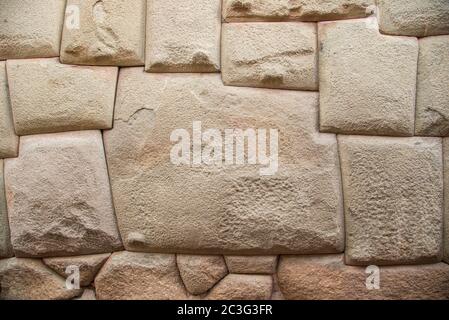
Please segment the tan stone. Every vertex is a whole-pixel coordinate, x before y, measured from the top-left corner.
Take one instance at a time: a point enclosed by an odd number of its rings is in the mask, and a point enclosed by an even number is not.
[[[375,19],[369,18],[361,20],[320,23],[318,28],[320,51],[319,57],[320,65],[319,71],[320,83],[320,126],[322,132],[332,132],[348,134],[387,135],[396,136],[412,136],[414,131],[414,118],[418,45],[417,38],[384,36],[378,32]]]
[[[176,266],[176,258],[174,254],[157,254],[124,252],[119,252],[112,255],[95,279],[95,285],[97,298],[101,300],[115,300],[122,299],[131,300],[135,299],[150,300],[178,300],[187,298],[183,284]]]
[[[223,18],[226,22],[241,21],[284,21],[288,20],[309,21],[338,20],[341,19],[362,18],[372,14],[374,7],[374,0],[223,0]]]
[[[279,285],[286,299],[294,300],[368,300],[373,299],[377,300],[392,299],[411,300],[420,299],[449,299],[449,265],[442,263],[427,265],[379,267],[379,289],[368,289],[367,284],[372,285],[374,281],[369,278],[375,275],[376,270],[344,265],[342,255],[329,255],[327,256],[281,256],[278,271]]]
[[[317,43],[316,24],[312,23],[293,22],[267,23],[261,23],[232,23],[223,25],[222,44],[222,74],[223,82],[228,85],[275,88],[306,90],[318,90],[317,67]]]
[[[206,292],[225,276],[228,274],[227,268],[223,256],[219,255],[187,255],[179,254],[177,257],[177,264],[181,277],[186,288],[189,292],[195,295],[202,294]]]
[[[4,182],[3,167],[3,160],[0,159],[0,258],[7,258],[13,256],[12,245],[11,247],[10,236],[9,223],[8,219],[6,202],[5,195]]]
[[[271,274],[276,272],[277,256],[225,256],[226,263],[230,273],[256,274]]]
[[[83,293],[82,294],[79,298],[73,299],[76,300],[96,300],[96,298],[95,291],[92,289],[84,289]]]
[[[445,210],[444,211],[444,261],[449,263],[449,138],[445,138],[443,141],[444,168],[444,206]]]
[[[41,260],[33,259],[10,258],[5,260],[0,260],[0,299],[19,300],[53,300],[70,299],[81,294],[82,290],[72,289],[67,289],[65,280],[43,264]]]
[[[79,15],[80,19],[79,28],[74,28],[68,23],[73,16],[66,14],[66,21],[63,32],[61,47],[61,62],[70,64],[95,65],[132,66],[144,65],[146,0],[67,0],[68,7],[76,5],[79,9]]]
[[[6,72],[6,62],[0,61],[0,158],[14,157],[17,156],[18,148],[18,138],[15,133],[13,123],[11,109],[9,98],[7,79]]]
[[[59,55],[59,51],[65,4],[65,0],[23,0],[19,1],[15,0],[2,0],[0,3],[0,60],[9,59],[31,58],[44,57],[55,57]]]
[[[400,138],[349,136],[338,136],[341,161],[345,209],[346,233],[346,264],[413,264],[437,262],[441,260],[443,201],[442,147],[440,138]]]
[[[63,257],[58,257],[42,259],[44,263],[63,277],[66,278],[68,274],[66,273],[67,267],[71,266],[75,266],[79,268],[80,280],[80,286],[87,286],[92,283],[96,275],[100,269],[109,257],[110,255],[108,252],[107,254],[89,255],[85,256]]]
[[[445,136],[449,136],[449,35],[445,36],[436,36],[423,38],[419,40],[419,45],[420,49],[419,54],[417,94],[416,119],[415,132],[416,135]]]
[[[165,74],[145,74],[140,67],[120,70],[114,129],[104,132],[105,146],[119,227],[127,250],[136,251],[206,254],[334,253],[343,251],[343,236],[342,203],[338,157],[335,135],[317,133],[317,93],[309,92],[271,90],[223,86],[219,75]],[[190,134],[193,121],[202,121],[202,129],[251,128],[279,129],[279,168],[261,176],[260,169],[268,166],[248,164],[182,165],[173,164],[170,159],[171,148],[176,144],[169,141],[174,129],[186,129]]]
[[[213,300],[266,300],[270,299],[272,290],[272,277],[268,275],[253,275],[229,274],[214,287],[207,296],[206,299]]]
[[[382,0],[378,0],[379,14],[379,19],[380,31],[387,34],[398,35],[423,37],[428,36],[445,34],[449,34],[449,2],[446,0]]]
[[[121,248],[121,240],[116,226],[101,135],[100,131],[82,131],[21,137],[20,145],[20,157],[5,160],[5,182],[13,248],[16,256],[31,257],[68,256],[110,252]]]
[[[181,4],[178,0],[147,0],[146,38],[146,70],[152,72],[216,72],[220,70],[220,58],[221,0],[183,0]]]

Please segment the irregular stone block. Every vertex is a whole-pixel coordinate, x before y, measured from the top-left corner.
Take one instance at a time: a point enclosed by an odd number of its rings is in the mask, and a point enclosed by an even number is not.
[[[7,69],[14,123],[17,134],[22,135],[76,130],[99,129],[111,128],[115,94],[115,90],[118,68],[114,67],[83,67],[60,64],[57,59],[38,59],[34,60],[7,60]]]
[[[113,253],[96,278],[95,283],[96,293],[99,300],[131,300],[135,299],[144,300],[181,300],[187,298],[176,264],[176,258],[174,254],[157,254],[125,252]]]
[[[333,253],[343,251],[343,226],[341,188],[336,136],[317,132],[317,93],[307,92],[270,90],[224,86],[219,75],[165,74],[143,73],[141,68],[127,68],[120,71],[114,128],[103,133],[119,227],[127,250],[134,251],[212,254]],[[220,159],[214,163],[194,165],[191,159],[179,164],[170,158],[176,145],[169,137],[183,128],[190,137],[193,121],[200,121],[203,129],[215,128],[221,132],[228,128],[250,129],[259,128],[279,130],[278,170],[273,161],[269,170],[266,165],[242,163]],[[192,141],[186,138],[182,142],[191,147]],[[207,163],[207,151],[203,160]],[[273,160],[275,148],[273,143]]]
[[[449,296],[449,265],[442,263],[427,265],[381,267],[377,270],[374,265],[368,269],[344,265],[342,255],[330,255],[326,256],[281,256],[278,271],[279,284],[282,292],[286,299],[295,300],[383,300],[387,299],[402,300],[442,299],[447,300]],[[378,289],[375,289],[377,275],[379,276]]]
[[[220,255],[185,255],[179,254],[177,257],[177,265],[179,269],[181,277],[186,288],[189,292],[195,295],[202,294],[206,292],[225,276],[229,273],[228,272],[224,258]]]
[[[0,158],[15,157],[17,156],[18,148],[18,138],[15,133],[13,123],[9,98],[8,88],[6,72],[6,62],[0,61]]]
[[[223,82],[228,85],[306,90],[318,90],[317,59],[317,45],[316,24],[312,23],[292,22],[283,22],[281,23],[251,23],[223,24],[222,45],[222,74]]]
[[[121,242],[116,225],[110,190],[107,170],[100,131],[82,131],[74,132],[29,136],[22,137],[20,143],[20,157],[5,160],[5,183],[13,249],[16,256],[28,257],[68,256],[110,252],[121,249]]]
[[[67,300],[80,295],[83,289],[67,289],[65,280],[43,264],[42,261],[35,259],[29,259],[12,258],[4,260],[0,260],[0,299],[17,300]]]
[[[4,183],[3,166],[3,160],[0,159],[0,258],[5,258],[12,257],[13,253],[11,244],[10,239],[10,234],[8,217],[7,210],[5,195]]]
[[[346,233],[346,264],[410,264],[433,263],[441,260],[443,200],[442,146],[440,138],[399,138],[348,136],[338,136],[341,161],[345,209]]]
[[[74,300],[96,300],[96,298],[95,291],[92,289],[84,289],[83,293],[82,294],[79,298],[75,298]]]
[[[255,274],[271,274],[276,272],[277,256],[225,256],[226,263],[230,273]]]
[[[68,0],[67,7],[75,6],[79,8],[79,28],[73,27],[68,23],[72,16],[67,14],[63,32],[61,47],[61,62],[70,64],[95,65],[132,66],[144,65],[146,0],[140,0],[126,1],[122,0]]]
[[[146,70],[150,72],[218,72],[220,68],[220,62],[221,0],[183,0],[181,4],[178,0],[147,0],[146,36]]]
[[[63,257],[59,257],[49,258],[43,259],[43,262],[49,267],[55,271],[60,275],[65,278],[69,275],[66,272],[68,267],[74,266],[79,268],[80,280],[80,286],[87,286],[92,283],[96,275],[100,269],[109,257],[110,255],[108,252],[107,254],[89,255],[85,256]]]
[[[449,136],[449,40],[449,36],[443,36],[427,37],[419,40],[419,45],[420,49],[419,54],[417,94],[416,119],[415,132],[416,135],[445,136]]]
[[[420,0],[378,0],[377,2],[379,9],[379,20],[380,32],[393,35],[415,36],[420,37],[445,34],[449,34],[449,2],[446,0],[428,0],[424,1]]]
[[[251,275],[229,274],[214,287],[207,296],[206,299],[213,300],[266,300],[270,299],[272,290],[272,277],[268,275]]]
[[[287,21],[291,20],[306,21],[314,21],[333,20],[357,18],[363,18],[372,14],[375,0],[278,0],[224,0],[222,13],[223,18],[226,22],[241,21]]]
[[[449,138],[445,138],[443,141],[444,168],[444,200],[445,198],[444,209],[445,207],[444,214],[444,261],[449,263]]]
[[[24,0],[20,1],[12,0],[2,0],[0,4],[0,60],[25,58],[54,57],[59,56],[59,50],[64,14],[65,0]]]
[[[347,134],[388,135],[395,136],[411,136],[414,132],[414,117],[418,50],[418,42],[416,38],[383,36],[379,33],[374,19],[370,18],[362,20],[320,23],[318,29],[320,49],[319,59],[320,63],[319,73],[320,81],[320,126],[322,132],[333,132]]]

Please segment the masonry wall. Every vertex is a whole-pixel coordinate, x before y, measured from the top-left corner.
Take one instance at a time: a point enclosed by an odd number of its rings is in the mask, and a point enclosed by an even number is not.
[[[64,0],[0,0],[0,211],[0,299],[449,299],[449,199],[449,0]],[[279,136],[258,144],[258,152],[278,141],[277,166],[267,173],[267,163],[223,159],[227,145],[213,144],[223,140],[226,129],[263,129]],[[80,270],[80,288],[68,287],[66,279]],[[172,161],[185,137],[188,141],[180,162]],[[204,140],[194,138],[199,125]]]

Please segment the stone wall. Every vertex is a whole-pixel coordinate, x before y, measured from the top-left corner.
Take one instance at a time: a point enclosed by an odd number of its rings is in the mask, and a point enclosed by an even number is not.
[[[0,246],[0,299],[449,299],[449,235],[449,169],[449,0],[0,0]],[[278,143],[276,170],[266,175],[261,161],[252,161],[249,135],[247,152],[239,163],[231,144],[229,163],[220,158],[223,145],[211,148],[229,128],[237,130],[270,130],[271,141]],[[173,149],[180,133],[194,139],[187,144],[188,161],[173,162]],[[268,142],[258,140],[257,152],[267,149]],[[195,140],[195,127],[202,127],[202,138]],[[79,289],[74,277],[79,272]]]

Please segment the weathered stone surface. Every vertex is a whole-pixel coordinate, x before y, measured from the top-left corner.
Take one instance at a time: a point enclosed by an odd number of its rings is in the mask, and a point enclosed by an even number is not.
[[[104,266],[96,278],[95,283],[97,298],[101,300],[111,300],[122,299],[176,300],[187,298],[183,284],[176,266],[176,258],[174,254],[156,254],[125,252],[114,253]]]
[[[73,28],[66,22],[63,33],[61,47],[61,62],[71,64],[94,65],[135,66],[144,65],[146,0],[109,0],[105,1],[91,0],[67,0],[67,6],[77,6],[80,11],[80,28]],[[66,15],[66,19],[72,19],[71,15]]]
[[[312,23],[295,22],[265,23],[235,23],[223,25],[222,44],[222,74],[223,82],[228,85],[307,90],[318,90],[317,59],[317,43],[316,24]]]
[[[379,9],[379,23],[380,31],[387,34],[398,35],[423,37],[428,36],[445,34],[449,34],[449,2],[446,0],[382,0],[377,1]]]
[[[213,300],[266,300],[270,299],[273,285],[272,277],[268,275],[253,275],[229,274],[214,287],[207,296],[206,299]]]
[[[49,57],[55,57],[59,55],[59,51],[65,4],[65,0],[24,0],[20,1],[12,0],[2,0],[0,3],[0,60],[26,58]]]
[[[72,289],[67,289],[65,280],[43,264],[41,260],[32,259],[9,258],[11,259],[0,260],[0,299],[25,300],[51,300],[70,299],[81,294],[82,290]]]
[[[444,261],[449,263],[449,138],[445,138],[443,141],[444,168],[444,200],[445,198],[444,209],[445,207],[444,214]]]
[[[186,288],[189,292],[195,295],[202,294],[206,292],[225,276],[228,274],[227,268],[223,256],[219,255],[187,255],[179,254],[177,257],[177,264],[181,277]]]
[[[116,83],[118,68],[114,67],[99,67],[75,66],[60,64],[57,59],[36,59],[32,60],[7,60],[7,70],[15,129],[18,135],[22,135],[74,130],[99,129],[111,128]]]
[[[0,158],[14,157],[17,156],[18,148],[18,138],[15,133],[13,123],[8,90],[6,71],[6,62],[0,61]]]
[[[400,138],[349,136],[338,136],[342,170],[345,210],[346,232],[346,264],[413,264],[437,262],[441,260],[443,201],[442,147],[440,138]]]
[[[168,252],[203,254],[260,254],[297,253],[326,253],[343,252],[343,235],[342,204],[338,156],[335,135],[317,133],[317,92],[283,91],[223,86],[219,75],[165,74],[144,74],[141,68],[128,68],[120,71],[114,128],[103,133],[119,228],[126,248],[131,251]],[[279,169],[270,171],[273,175],[260,176],[262,165],[223,164],[194,166],[171,163],[170,153],[174,143],[169,143],[173,130],[183,128],[192,133],[192,121],[202,121],[202,129],[251,128],[279,129],[280,134]]]
[[[333,299],[337,300],[376,299],[449,299],[449,265],[442,263],[427,265],[380,267],[379,289],[367,289],[367,282],[371,283],[368,278],[373,272],[364,268],[344,265],[342,255],[330,255],[326,256],[281,256],[278,272],[279,285],[286,299],[306,300]]]
[[[4,182],[3,168],[4,168],[3,164],[3,160],[0,159],[0,258],[7,258],[13,256],[12,246],[11,245],[10,238],[9,223],[8,219],[6,201],[5,197]]]
[[[75,298],[74,300],[96,300],[96,298],[95,291],[92,289],[84,289],[83,293],[82,294],[79,298]]]
[[[85,256],[63,257],[59,257],[49,258],[43,259],[43,262],[49,267],[65,278],[67,277],[66,269],[70,266],[78,266],[80,273],[80,286],[87,286],[92,283],[96,275],[100,269],[109,257],[110,255],[108,252],[107,254],[89,255]]]
[[[374,18],[360,20],[320,23],[318,29],[320,48],[319,60],[320,64],[319,72],[320,82],[320,119],[321,131],[354,134],[405,136],[413,136],[414,128],[414,117],[418,48],[417,38],[384,36],[378,32]]]
[[[225,256],[226,263],[230,273],[257,274],[271,274],[276,272],[277,256]]]
[[[375,0],[278,0],[223,0],[223,19],[228,22],[237,21],[283,21],[287,20],[310,21],[334,20],[356,18],[362,18],[372,14]]]
[[[12,243],[15,255],[25,257],[40,257],[78,255],[110,252],[121,248],[121,240],[116,226],[101,135],[100,131],[82,131],[21,137],[19,158],[5,159],[5,182]]]
[[[181,4],[178,0],[147,0],[146,38],[146,70],[152,72],[216,72],[220,70],[220,60],[221,0],[183,0]]]
[[[420,49],[419,54],[417,94],[416,118],[415,135],[449,136],[449,35],[445,36],[436,36],[423,38],[419,40],[419,45]]]

